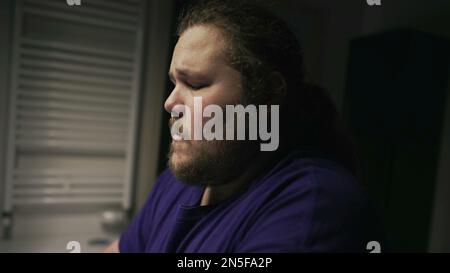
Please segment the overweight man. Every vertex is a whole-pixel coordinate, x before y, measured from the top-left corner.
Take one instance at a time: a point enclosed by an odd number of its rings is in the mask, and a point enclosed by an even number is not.
[[[297,39],[284,22],[265,9],[245,1],[199,0],[183,14],[178,26],[178,40],[174,49],[168,74],[173,84],[173,88],[163,107],[172,115],[169,124],[172,140],[168,157],[168,168],[160,174],[144,206],[117,240],[105,251],[112,252],[238,252],[367,252],[368,243],[374,241],[383,245],[377,218],[363,188],[356,177],[357,169],[356,155],[351,141],[341,124],[339,115],[325,91],[307,82],[303,65],[303,54]]]

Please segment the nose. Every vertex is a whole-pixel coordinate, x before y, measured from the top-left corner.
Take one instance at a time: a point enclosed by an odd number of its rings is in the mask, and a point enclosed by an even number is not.
[[[175,87],[172,91],[168,98],[166,100],[164,104],[164,107],[166,111],[170,114],[175,110],[175,106],[178,105],[183,105],[184,103],[184,101],[179,89],[180,88]]]

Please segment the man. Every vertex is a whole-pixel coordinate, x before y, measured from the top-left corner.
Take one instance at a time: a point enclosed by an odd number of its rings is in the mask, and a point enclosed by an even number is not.
[[[354,177],[354,155],[351,143],[341,129],[337,113],[332,103],[321,89],[313,87],[305,82],[300,47],[295,37],[283,22],[264,9],[241,1],[222,1],[211,0],[198,2],[183,15],[178,28],[179,39],[173,53],[169,74],[174,87],[164,106],[171,115],[170,125],[181,124],[183,134],[172,133],[168,164],[169,168],[160,175],[145,205],[119,239],[107,251],[134,252],[293,252],[366,251],[367,242],[380,240],[374,216],[363,190]],[[280,146],[274,151],[260,151],[262,140],[195,139],[193,129],[198,121],[191,112],[182,110],[195,108],[195,98],[201,98],[203,106],[216,105],[223,109],[228,105],[280,105]],[[266,125],[273,129],[278,121],[271,121]],[[202,125],[213,117],[209,116],[201,119]],[[248,134],[251,126],[247,123],[245,127]],[[240,126],[239,122],[234,122],[234,129]],[[228,122],[224,130],[230,129]]]

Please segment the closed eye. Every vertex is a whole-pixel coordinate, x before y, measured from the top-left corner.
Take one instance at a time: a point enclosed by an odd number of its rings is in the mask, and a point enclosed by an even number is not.
[[[187,86],[191,89],[195,91],[199,90],[207,86],[205,85],[197,85],[187,84]]]
[[[190,89],[194,91],[195,91],[199,90],[208,86],[208,84],[200,83],[193,83],[189,81],[185,81],[185,85]]]
[[[179,79],[182,82],[191,90],[196,91],[201,89],[208,86],[206,85],[208,84],[201,84],[195,83],[197,84],[192,83],[188,80],[186,78],[188,77],[183,76],[183,78]],[[169,72],[168,75],[170,80],[174,87],[177,85],[177,80],[176,82],[175,78],[171,72]]]

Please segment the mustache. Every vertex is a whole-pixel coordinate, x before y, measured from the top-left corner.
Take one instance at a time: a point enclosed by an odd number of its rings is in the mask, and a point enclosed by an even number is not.
[[[177,120],[178,119],[173,117],[171,118],[170,118],[168,122],[169,130],[171,129],[173,125]],[[180,128],[183,129],[183,125],[181,125]]]
[[[168,122],[169,130],[170,132],[171,130],[173,125],[176,121],[180,119],[181,118],[177,118],[171,117],[173,118],[170,118]],[[180,129],[183,133],[184,132],[184,128],[183,124],[181,124]]]

